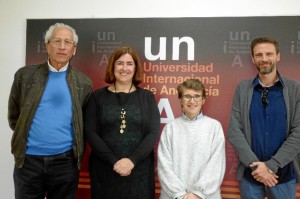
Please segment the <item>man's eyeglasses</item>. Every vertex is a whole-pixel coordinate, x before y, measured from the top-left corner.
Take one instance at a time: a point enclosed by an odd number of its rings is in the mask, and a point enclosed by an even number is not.
[[[264,107],[266,107],[266,106],[268,103],[268,95],[269,89],[267,88],[263,88],[263,90],[261,96],[261,100]]]
[[[62,44],[63,43],[65,47],[70,48],[74,46],[75,44],[73,41],[69,40],[54,39],[48,41],[50,42],[57,47],[61,46]]]
[[[202,100],[203,99],[202,95],[196,95],[192,96],[188,94],[186,95],[184,95],[180,98],[183,100],[187,102],[191,101],[191,99],[195,99],[193,100],[197,102]]]

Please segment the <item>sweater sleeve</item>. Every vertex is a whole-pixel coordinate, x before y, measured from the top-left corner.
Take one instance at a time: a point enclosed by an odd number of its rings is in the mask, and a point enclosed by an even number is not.
[[[249,137],[250,133],[245,132],[250,128],[249,117],[249,113],[247,110],[247,100],[249,100],[247,94],[247,87],[243,86],[240,83],[235,92],[233,99],[232,107],[230,117],[228,132],[227,137],[229,141],[233,146],[238,157],[240,162],[247,168],[252,162],[259,161],[258,159],[252,150],[250,145],[247,140],[252,139]]]
[[[274,156],[269,160],[265,162],[268,168],[269,168],[276,173],[278,168],[282,168],[295,159],[298,154],[299,157],[300,149],[300,127],[299,123],[300,119],[300,83],[293,81],[285,82],[285,84],[289,85],[289,88],[284,88],[284,93],[286,101],[288,114],[288,121],[289,119],[288,128],[288,135],[285,141]],[[297,165],[296,167],[300,168]]]
[[[98,126],[97,122],[99,117],[99,111],[97,105],[97,100],[95,96],[95,92],[90,98],[85,108],[84,125],[84,129],[85,135],[89,144],[90,144],[93,154],[100,159],[105,161],[112,165],[113,166],[118,160],[117,158],[111,150],[103,140],[98,134],[99,129],[97,128]]]
[[[132,154],[128,158],[135,164],[136,164],[147,156],[154,150],[154,146],[156,143],[158,139],[160,130],[160,116],[157,104],[154,95],[149,91],[141,89],[139,94],[140,100],[139,105],[141,106],[141,110],[143,115],[143,123],[144,123],[142,131],[143,131],[144,137],[140,144],[138,146]]]
[[[172,198],[175,198],[183,195],[186,194],[186,188],[174,171],[173,168],[173,161],[172,148],[170,142],[170,138],[169,136],[171,132],[171,125],[167,124],[164,128],[162,132],[162,133],[158,147],[158,175],[160,184],[162,188],[167,195]]]
[[[217,122],[214,129],[214,136],[210,148],[211,146],[210,153],[210,157],[204,168],[202,169],[201,174],[198,181],[194,184],[193,188],[190,192],[194,193],[204,199],[209,195],[216,193],[219,189],[223,180],[226,165],[225,154],[225,140],[223,130],[221,124]]]

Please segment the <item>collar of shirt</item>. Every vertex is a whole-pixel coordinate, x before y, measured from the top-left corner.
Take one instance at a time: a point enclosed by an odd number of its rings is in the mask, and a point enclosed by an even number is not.
[[[260,86],[261,87],[265,87],[260,81],[258,75],[257,75],[253,81],[253,86],[254,88],[258,86],[259,84]],[[279,73],[278,74],[278,78],[274,83],[272,86],[274,85],[282,85],[282,86],[284,85],[281,77]],[[271,86],[267,86],[270,87],[271,87]]]
[[[48,62],[49,70],[53,72],[63,72],[67,70],[68,68],[69,61],[64,67],[62,67],[59,71],[54,68],[50,63],[48,59]]]
[[[183,113],[182,117],[184,120],[193,121],[199,120],[204,117],[203,113],[201,111],[201,113],[192,119],[190,119],[185,115]]]

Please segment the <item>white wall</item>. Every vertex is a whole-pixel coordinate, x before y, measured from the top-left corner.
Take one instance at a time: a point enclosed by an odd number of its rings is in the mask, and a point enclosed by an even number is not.
[[[1,129],[0,148],[0,198],[10,199],[14,198],[14,192],[12,174],[14,164],[12,156],[10,152],[10,141],[12,132],[8,126],[7,117],[7,101],[14,74],[17,69],[25,64],[26,19],[37,19],[41,18],[45,19],[60,18],[133,18],[156,17],[198,17],[249,16],[300,16],[300,0],[229,0],[225,1],[221,0],[154,0],[150,1],[142,0],[133,0],[129,1],[123,0],[53,0],[49,1],[39,0],[0,0],[0,86],[1,90],[0,101],[0,125]]]

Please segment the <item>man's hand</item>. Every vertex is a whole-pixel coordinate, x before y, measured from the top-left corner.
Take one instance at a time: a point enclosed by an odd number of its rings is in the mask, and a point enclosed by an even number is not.
[[[275,186],[278,182],[277,177],[278,179],[278,176],[269,172],[269,168],[266,166],[264,162],[254,162],[249,166],[252,167],[256,167],[256,169],[251,173],[254,178],[255,179],[259,182],[263,183],[266,186],[270,187]]]

